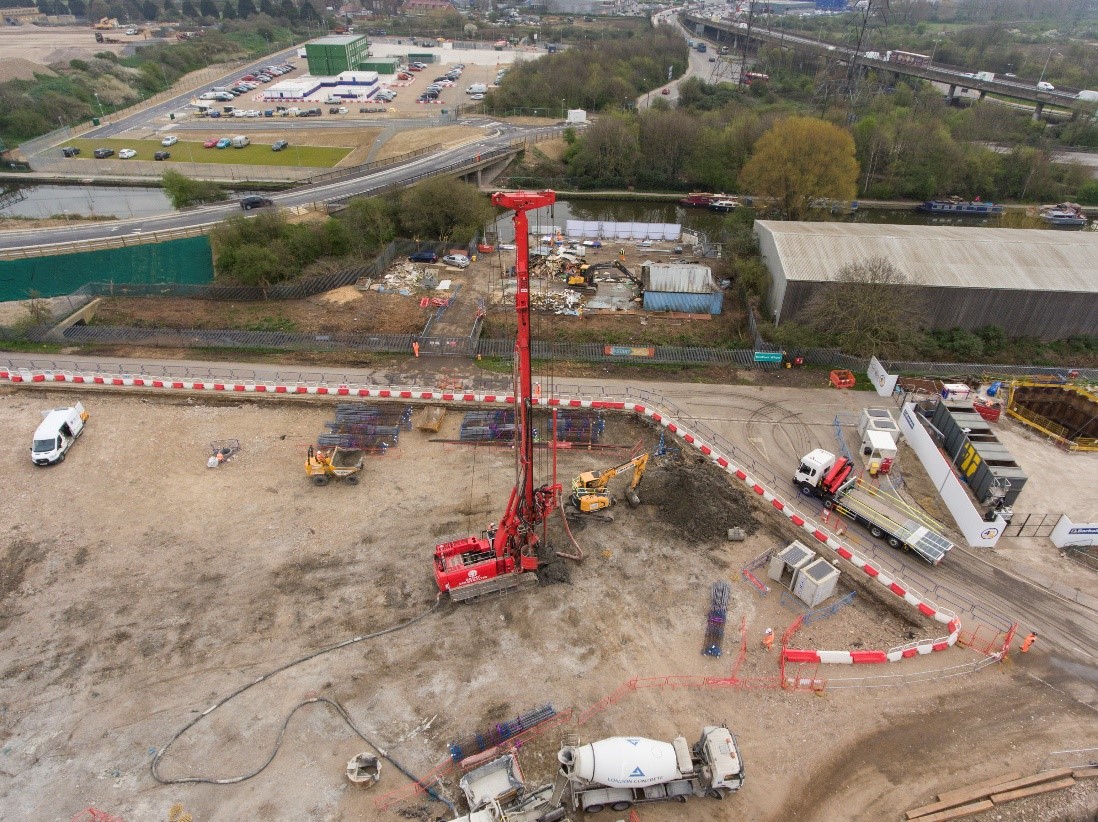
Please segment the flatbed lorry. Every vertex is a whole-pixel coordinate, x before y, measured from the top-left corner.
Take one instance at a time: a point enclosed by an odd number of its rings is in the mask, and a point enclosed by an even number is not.
[[[816,449],[803,457],[792,480],[804,496],[822,498],[825,506],[863,526],[875,538],[885,540],[890,547],[914,553],[932,565],[938,565],[954,545],[939,532],[942,526],[899,498],[860,480],[855,473],[853,463],[845,457],[839,457],[823,449]]]

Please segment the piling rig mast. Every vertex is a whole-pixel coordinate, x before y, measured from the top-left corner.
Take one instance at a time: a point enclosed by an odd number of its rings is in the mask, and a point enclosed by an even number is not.
[[[531,359],[529,237],[528,211],[551,205],[556,201],[554,191],[520,192],[491,194],[492,204],[514,210],[517,291],[515,300],[517,317],[516,357],[517,365],[515,400],[516,406],[516,444],[517,480],[501,519],[486,530],[483,536],[473,536],[436,545],[434,556],[434,572],[439,589],[456,601],[472,599],[537,581],[534,572],[539,568],[538,547],[545,534],[547,518],[559,504],[561,487],[556,481],[554,460],[553,482],[537,486],[534,475],[533,390]]]

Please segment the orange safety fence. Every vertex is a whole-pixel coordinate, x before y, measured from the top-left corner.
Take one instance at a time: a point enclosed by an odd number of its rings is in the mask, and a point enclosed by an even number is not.
[[[74,815],[71,819],[71,822],[125,822],[122,818],[92,807],[88,807]]]
[[[1000,630],[983,625],[977,624],[974,631],[961,631],[957,640],[957,646],[970,648],[986,656],[1006,655],[1018,628],[1018,623],[1014,623],[1005,631]]]

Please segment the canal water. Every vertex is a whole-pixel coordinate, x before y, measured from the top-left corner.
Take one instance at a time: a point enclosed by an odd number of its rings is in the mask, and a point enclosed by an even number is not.
[[[174,208],[161,188],[149,187],[64,186],[42,185],[22,188],[24,198],[0,207],[0,219],[7,217],[45,218],[56,216],[108,216],[120,218],[149,217],[172,212]],[[702,232],[712,241],[719,242],[724,229],[726,215],[699,208],[684,208],[673,202],[661,203],[625,201],[562,200],[552,207],[528,213],[533,229],[555,225],[564,228],[568,219],[652,223],[679,223],[685,228]],[[994,225],[995,221],[976,219],[940,218],[910,210],[865,209],[848,216],[828,216],[829,219],[853,222],[896,224],[962,225],[969,226]],[[501,242],[513,242],[510,218],[506,217],[498,222]]]
[[[575,200],[558,202],[554,206],[527,212],[532,233],[548,233],[553,225],[565,229],[568,219],[589,221],[655,223],[677,223],[687,229],[701,232],[712,242],[721,242],[726,230],[728,215],[703,208],[685,208],[675,203],[659,203],[628,201],[606,201]],[[997,220],[965,218],[944,218],[918,212],[913,209],[864,209],[849,215],[826,215],[827,220],[862,223],[965,226],[972,227],[997,225]],[[500,242],[513,242],[514,235],[510,215],[505,215],[496,222]],[[754,218],[754,209],[743,209],[745,220],[748,215]]]

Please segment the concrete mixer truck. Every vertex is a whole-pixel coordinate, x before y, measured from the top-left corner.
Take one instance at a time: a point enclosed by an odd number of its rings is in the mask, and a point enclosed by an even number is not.
[[[726,727],[705,726],[699,742],[691,748],[683,736],[676,737],[671,743],[637,737],[613,737],[578,746],[563,745],[558,755],[562,776],[568,781],[564,791],[574,810],[593,814],[606,808],[621,812],[636,804],[675,799],[683,803],[691,796],[720,799],[742,787],[745,772],[734,736]]]

